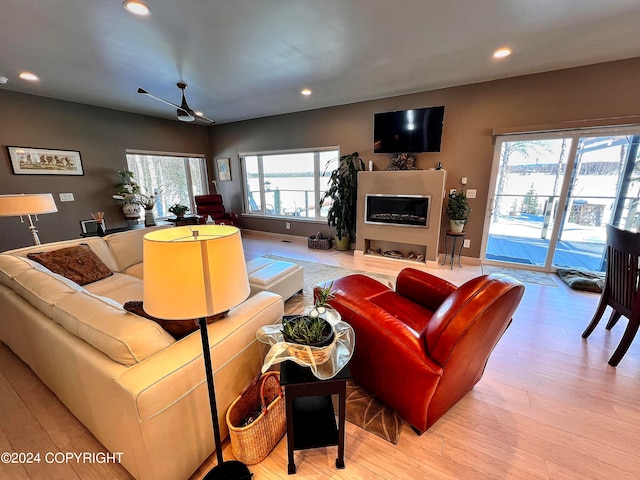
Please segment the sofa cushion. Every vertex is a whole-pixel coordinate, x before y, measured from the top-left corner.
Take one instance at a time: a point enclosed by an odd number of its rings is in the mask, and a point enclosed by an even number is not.
[[[131,266],[143,262],[143,236],[150,232],[158,229],[169,228],[168,226],[157,226],[153,227],[142,228],[111,234],[103,237],[116,261],[118,269],[115,271],[122,272]]]
[[[47,252],[34,252],[26,254],[29,259],[39,263],[53,272],[58,274],[80,285],[85,285],[105,278],[113,274],[112,272],[92,250],[87,244],[81,244]]]
[[[142,301],[128,301],[122,306],[125,310],[158,323],[161,327],[173,336],[174,338],[179,339],[199,329],[199,319],[171,320],[161,319],[150,315],[144,310]],[[224,314],[218,314],[213,316],[207,317],[207,324],[210,324],[224,317]]]
[[[107,297],[115,301],[121,305],[130,300],[143,298],[143,294],[144,290],[143,281],[138,278],[128,275],[115,272],[112,276],[86,286],[86,290],[93,294],[100,296]]]
[[[133,365],[161,351],[176,341],[174,338],[153,321],[138,316],[128,312],[110,301],[88,293],[77,292],[72,295],[68,295],[58,300],[52,308],[51,318],[72,334],[80,338],[108,356],[115,361],[124,365]]]

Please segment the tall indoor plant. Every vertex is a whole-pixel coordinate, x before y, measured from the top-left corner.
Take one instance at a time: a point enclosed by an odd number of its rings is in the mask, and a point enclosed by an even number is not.
[[[329,198],[333,199],[329,208],[327,220],[329,225],[336,229],[336,250],[348,250],[350,246],[350,240],[355,237],[357,201],[357,172],[365,169],[364,163],[356,151],[350,154],[340,157],[338,166],[331,174],[328,188],[320,200],[320,208]]]
[[[449,200],[445,212],[450,221],[450,230],[454,232],[462,232],[466,223],[468,220],[471,209],[466,196],[464,190],[458,190],[460,191],[455,191],[449,194]]]

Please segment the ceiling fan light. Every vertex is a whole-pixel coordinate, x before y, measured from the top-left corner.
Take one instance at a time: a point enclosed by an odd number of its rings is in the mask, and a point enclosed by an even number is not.
[[[194,116],[193,116],[186,112],[182,110],[178,110],[177,113],[177,118],[181,121],[188,122],[192,122],[195,120]]]
[[[123,5],[126,10],[133,14],[142,16],[146,16],[150,14],[150,8],[146,4],[141,1],[137,0],[124,0]]]

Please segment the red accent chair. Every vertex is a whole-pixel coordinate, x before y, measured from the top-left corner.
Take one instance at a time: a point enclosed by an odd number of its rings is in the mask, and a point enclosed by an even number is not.
[[[218,194],[211,195],[195,195],[196,213],[201,216],[200,223],[206,223],[208,215],[210,216],[215,224],[220,224],[236,226],[238,215],[234,213],[227,213],[223,204],[222,196]]]
[[[350,364],[351,373],[356,383],[379,398],[403,417],[419,435],[423,433],[464,396],[481,378],[490,354],[506,329],[524,293],[524,286],[510,277],[502,275],[484,275],[471,280],[459,287],[430,274],[407,267],[398,274],[395,291],[367,276],[356,274],[334,280],[333,287],[334,298],[329,302],[356,331],[355,351]]]

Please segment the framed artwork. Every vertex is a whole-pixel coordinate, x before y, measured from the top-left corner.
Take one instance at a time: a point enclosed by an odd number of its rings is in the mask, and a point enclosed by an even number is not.
[[[84,220],[80,221],[81,230],[83,234],[97,234],[97,230],[98,222],[92,219],[90,220]],[[106,232],[106,224],[104,220],[102,220],[102,227]]]
[[[217,166],[217,181],[231,181],[230,162],[230,158],[221,158],[216,160]]]
[[[84,175],[81,159],[79,151],[70,151],[8,146],[8,150],[14,175],[15,174],[34,175]]]

